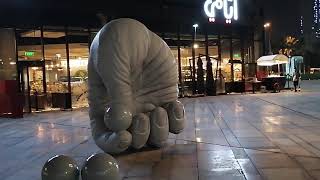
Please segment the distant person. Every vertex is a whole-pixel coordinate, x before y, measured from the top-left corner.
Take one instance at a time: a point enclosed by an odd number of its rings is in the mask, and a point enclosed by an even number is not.
[[[299,83],[300,75],[300,73],[299,72],[295,72],[293,78],[294,88],[295,92],[297,92],[297,88]]]

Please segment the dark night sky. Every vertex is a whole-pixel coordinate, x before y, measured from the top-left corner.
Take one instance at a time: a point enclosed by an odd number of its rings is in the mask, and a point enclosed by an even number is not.
[[[272,23],[272,29],[273,41],[276,42],[286,35],[297,35],[299,31],[300,19],[300,13],[301,13],[303,9],[307,9],[305,5],[301,6],[299,4],[299,0],[263,0],[265,11],[265,17],[266,21],[268,21]],[[311,0],[300,0],[304,3],[306,2],[304,1],[313,1]]]

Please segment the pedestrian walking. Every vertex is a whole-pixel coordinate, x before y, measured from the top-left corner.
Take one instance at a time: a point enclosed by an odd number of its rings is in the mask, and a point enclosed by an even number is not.
[[[294,87],[295,92],[297,92],[297,88],[299,84],[300,77],[300,73],[299,72],[295,72],[293,77],[293,81]],[[299,87],[300,89],[300,86]]]

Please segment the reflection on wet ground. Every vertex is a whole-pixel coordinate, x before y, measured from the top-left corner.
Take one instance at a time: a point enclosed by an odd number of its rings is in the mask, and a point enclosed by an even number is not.
[[[210,179],[247,179],[251,180],[262,179],[286,179],[290,180],[307,179],[320,179],[320,93],[312,93],[308,92],[296,94],[290,93],[249,95],[235,95],[189,99],[182,99],[186,110],[186,128],[184,132],[178,135],[171,134],[167,147],[160,149],[153,149],[147,148],[141,151],[130,151],[116,157],[119,162],[123,179],[128,180],[170,179],[174,180],[197,179],[203,180]],[[80,165],[91,154],[100,151],[94,143],[91,137],[87,109],[68,112],[55,112],[26,115],[25,119],[0,119],[0,135],[2,139],[0,143],[0,169],[1,179],[8,180],[39,180],[42,166],[47,159],[56,154],[65,154],[74,157]]]

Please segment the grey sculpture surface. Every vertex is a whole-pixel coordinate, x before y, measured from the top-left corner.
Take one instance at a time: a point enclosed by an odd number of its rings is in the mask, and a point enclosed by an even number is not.
[[[89,157],[85,162],[81,170],[81,174],[82,180],[121,180],[120,174],[119,171],[119,166],[116,160],[111,156],[107,154],[103,153],[98,153],[100,154],[95,154]]]
[[[63,155],[58,155],[49,159],[43,166],[41,174],[42,180],[58,180],[56,179],[63,180],[78,180],[79,178],[79,169],[75,160],[70,157]]]
[[[158,147],[165,145],[169,132],[177,134],[183,130],[184,126],[184,109],[182,104],[177,100],[178,90],[177,86],[178,80],[176,61],[170,49],[162,39],[148,29],[141,23],[132,19],[118,19],[110,22],[103,27],[96,35],[91,46],[88,67],[89,95],[89,111],[92,134],[97,145],[106,152],[114,154],[124,151],[130,146],[137,149],[142,148],[145,144],[149,144]]]

